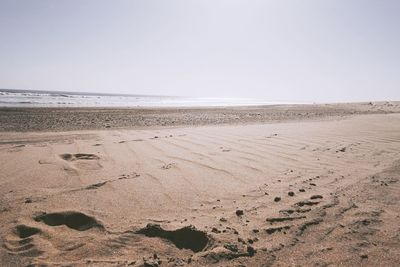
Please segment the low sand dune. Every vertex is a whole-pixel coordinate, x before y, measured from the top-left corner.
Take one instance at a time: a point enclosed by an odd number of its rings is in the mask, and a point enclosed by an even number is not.
[[[375,114],[342,118],[332,117],[328,120],[262,124],[164,128],[125,129],[102,131],[24,133],[8,132],[1,133],[0,156],[0,259],[0,266],[25,266],[29,264],[88,266],[208,266],[326,266],[330,264],[348,266],[400,266],[400,230],[398,224],[400,213],[400,114]]]

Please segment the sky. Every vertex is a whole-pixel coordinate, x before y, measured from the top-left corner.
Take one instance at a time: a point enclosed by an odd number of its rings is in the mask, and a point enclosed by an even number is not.
[[[316,102],[368,101],[373,100],[400,100],[400,0],[235,0],[115,0],[111,1],[95,0],[0,0],[0,88],[28,89],[89,92],[212,97],[240,97],[264,99],[271,101]]]

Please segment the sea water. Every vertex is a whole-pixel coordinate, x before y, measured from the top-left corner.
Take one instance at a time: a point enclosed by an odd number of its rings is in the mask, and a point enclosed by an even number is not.
[[[204,107],[209,106],[213,107],[222,106],[240,106],[263,105],[283,104],[281,103],[264,101],[247,98],[202,98],[190,97],[168,96],[127,95],[87,93],[69,92],[44,91],[28,90],[0,89],[0,107]]]

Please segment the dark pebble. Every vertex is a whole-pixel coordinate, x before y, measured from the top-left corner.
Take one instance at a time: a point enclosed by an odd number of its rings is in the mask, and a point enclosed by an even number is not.
[[[244,213],[243,210],[236,210],[236,214],[237,216],[241,216],[245,214]]]

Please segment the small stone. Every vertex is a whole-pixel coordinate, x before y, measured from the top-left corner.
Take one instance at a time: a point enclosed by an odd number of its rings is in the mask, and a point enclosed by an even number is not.
[[[289,194],[288,195],[292,197],[293,195],[294,197],[295,193],[291,191],[287,193]]]
[[[237,216],[241,216],[245,214],[244,213],[243,210],[236,210],[236,214]]]
[[[251,246],[247,246],[247,252],[249,256],[253,256],[256,252],[256,250]]]
[[[305,189],[299,189],[299,192],[305,192]]]
[[[276,202],[278,202],[282,199],[279,197],[275,197],[274,200]]]
[[[211,231],[211,232],[216,233],[220,233],[222,232],[217,229],[218,228],[213,227]]]
[[[220,220],[222,222],[227,222],[227,219],[223,217],[221,217]]]

